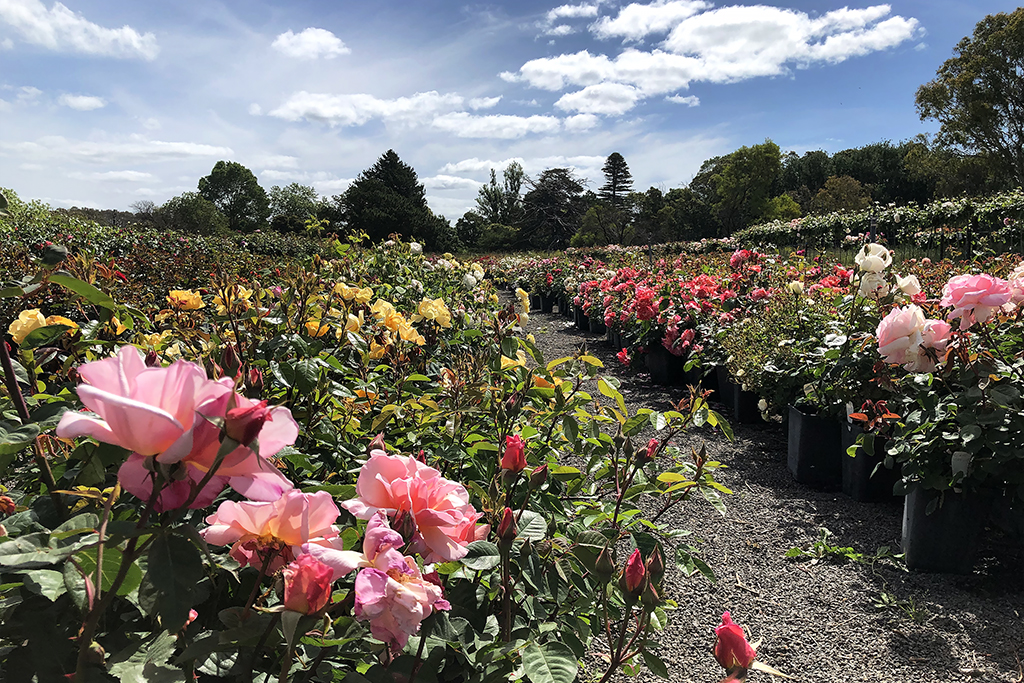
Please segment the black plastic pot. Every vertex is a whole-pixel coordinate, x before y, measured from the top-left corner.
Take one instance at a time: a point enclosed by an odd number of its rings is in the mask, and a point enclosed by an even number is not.
[[[589,330],[589,318],[581,307],[575,305],[574,310],[576,328],[583,330]]]
[[[555,301],[553,297],[549,295],[540,295],[540,308],[542,313],[549,314],[553,312]]]
[[[715,370],[718,384],[718,393],[717,400],[731,410],[733,406],[733,392],[739,389],[732,381],[730,373],[725,365],[718,365]]]
[[[842,456],[840,430],[838,422],[834,419],[805,414],[794,406],[789,406],[788,444],[788,467],[795,481],[819,490],[841,490],[843,482],[842,475]]]
[[[917,483],[910,487],[905,498],[902,547],[908,569],[925,572],[966,574],[972,572],[981,536],[988,514],[992,497],[976,491],[955,492],[951,490],[939,491],[924,489]],[[931,514],[927,514],[929,506],[933,507]]]
[[[664,386],[676,386],[684,384],[684,363],[682,359],[672,354],[659,344],[650,348],[646,358],[646,363],[651,376],[652,383]]]
[[[591,333],[601,335],[605,334],[607,330],[606,326],[603,321],[603,320],[596,316],[591,316],[589,319],[589,329]]]
[[[608,332],[610,343],[613,349],[617,351],[622,348],[622,338],[620,332],[617,330],[613,329]]]
[[[538,294],[530,294],[530,303],[531,311],[536,310],[541,308],[542,304],[542,297]]]
[[[735,384],[732,393],[732,408],[733,416],[736,422],[744,424],[754,424],[763,422],[763,417],[758,407],[759,397],[756,393],[743,390],[741,386]]]
[[[875,456],[868,456],[861,447],[853,458],[848,455],[847,450],[856,443],[857,439],[862,432],[860,425],[844,423],[840,425],[841,431],[842,465],[842,487],[844,494],[857,501],[864,502],[880,502],[894,499],[893,489],[901,477],[899,470],[886,468],[882,462],[885,458],[886,438],[876,436],[874,443]]]
[[[1011,541],[1024,545],[1024,507],[1010,491],[1000,496],[993,502],[990,518],[991,525],[1005,533]]]

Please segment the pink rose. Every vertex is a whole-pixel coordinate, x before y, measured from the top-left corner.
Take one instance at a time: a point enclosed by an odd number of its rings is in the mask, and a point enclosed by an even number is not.
[[[283,604],[286,609],[304,614],[319,613],[331,600],[332,568],[320,562],[310,555],[304,553],[283,569],[284,587],[284,597]]]
[[[905,369],[915,372],[932,372],[938,363],[945,358],[949,337],[951,333],[951,327],[947,322],[939,320],[926,320],[921,333],[922,340],[916,351],[916,356],[911,359],[904,365]]]
[[[960,330],[966,330],[977,322],[983,323],[989,321],[998,308],[1010,301],[1011,291],[1006,281],[987,274],[963,275],[952,277],[944,287],[940,306],[953,308],[947,319],[960,319]]]
[[[628,559],[625,567],[619,579],[619,585],[623,592],[634,598],[638,598],[644,587],[644,581],[647,575],[646,567],[642,559],[639,549],[635,549]]]
[[[180,360],[167,367],[147,368],[143,353],[133,346],[122,346],[114,357],[87,363],[77,369],[84,382],[79,385],[77,392],[82,403],[97,415],[78,412],[66,412],[62,417],[55,433],[62,438],[88,437],[125,448],[143,456],[156,456],[161,463],[174,463],[186,456],[192,445],[192,428],[196,420],[196,411],[206,404],[232,393],[232,381],[219,382],[208,380],[205,371],[196,364]]]
[[[333,524],[340,513],[328,492],[305,493],[292,489],[273,502],[223,502],[214,514],[207,517],[206,522],[211,526],[199,532],[207,542],[214,545],[233,544],[230,553],[241,565],[259,566],[270,557],[268,571],[272,573],[299,555],[305,543],[326,543],[339,535]]]
[[[922,331],[924,327],[925,319],[922,310],[914,304],[906,307],[893,309],[878,325],[876,331],[879,352],[888,363],[901,365],[910,362],[922,340]]]
[[[387,518],[383,512],[377,512],[369,519],[363,542],[363,551],[345,550],[343,541],[339,536],[303,546],[302,550],[334,570],[332,580],[338,580],[357,568],[378,566],[386,568],[388,553],[402,555],[398,551],[405,543],[401,534],[390,526]]]
[[[356,576],[354,588],[355,602],[353,613],[357,620],[369,621],[372,636],[398,649],[405,647],[409,637],[419,631],[421,622],[435,610],[448,610],[451,606],[443,597],[442,588],[423,577],[412,557],[405,557],[396,551],[388,556],[388,564],[384,570],[374,567],[362,569]]]
[[[726,611],[722,616],[721,624],[715,628],[716,640],[714,648],[714,658],[729,672],[738,669],[746,670],[752,666],[756,657],[756,652],[747,639],[742,627],[732,621],[730,612]]]
[[[370,519],[378,510],[390,514],[403,510],[411,514],[417,526],[417,532],[411,543],[411,551],[421,553],[426,563],[456,560],[466,555],[466,546],[472,541],[486,538],[489,526],[477,526],[476,522],[481,516],[469,502],[469,495],[464,486],[446,479],[435,469],[406,456],[391,456],[380,450],[375,450],[360,471],[356,486],[357,498],[343,502],[342,506],[359,519]]]

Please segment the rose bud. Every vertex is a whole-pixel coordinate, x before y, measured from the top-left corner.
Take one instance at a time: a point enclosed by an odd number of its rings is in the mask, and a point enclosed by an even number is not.
[[[666,569],[661,548],[656,546],[654,550],[651,554],[646,563],[646,567],[652,583],[660,584]]]
[[[548,465],[544,464],[532,470],[529,479],[529,486],[530,490],[535,490],[540,488],[546,481],[548,477]]]
[[[267,401],[263,400],[248,407],[237,407],[228,410],[226,416],[225,430],[228,436],[244,446],[249,446],[257,437],[263,427],[264,423],[272,419],[271,410],[267,408]]]
[[[595,564],[595,574],[603,583],[607,583],[615,573],[615,567],[611,557],[611,551],[606,545],[598,555]]]
[[[160,363],[159,356],[155,350],[151,350],[146,353],[144,362],[147,367],[159,367]]]
[[[416,460],[422,464],[426,464],[426,457],[424,449],[420,449],[416,456]]]
[[[721,624],[715,628],[716,640],[714,648],[714,657],[729,673],[749,669],[752,665],[756,657],[756,652],[747,640],[742,627],[732,621],[730,612],[726,611],[722,616]]]
[[[386,449],[384,441],[384,437],[383,433],[378,433],[367,447],[367,454],[371,453],[376,450],[386,451]]]
[[[527,464],[525,456],[525,444],[520,435],[506,436],[506,447],[500,463],[501,469],[511,471],[517,473],[526,468]]]
[[[391,528],[402,536],[403,540],[407,543],[412,540],[417,531],[417,526],[414,518],[407,510],[398,510],[390,522]]]
[[[642,593],[647,573],[639,549],[635,549],[630,556],[623,571],[620,576],[619,582],[619,586],[628,598],[637,599]]]
[[[284,608],[304,614],[311,614],[321,611],[331,600],[331,585],[334,570],[329,566],[315,559],[312,555],[303,554],[282,570],[284,582]]]
[[[499,540],[509,543],[516,537],[517,528],[514,514],[510,507],[505,507],[501,521],[498,526],[496,533]]]
[[[259,368],[249,368],[248,375],[247,384],[250,389],[256,392],[260,392],[262,389],[264,384],[263,373]]]
[[[236,376],[241,364],[236,351],[234,344],[229,344],[224,347],[222,353],[220,363],[226,375],[232,377]]]
[[[654,460],[660,447],[660,442],[655,438],[651,438],[648,443],[646,450],[638,456],[638,464],[642,466],[643,465]]]
[[[0,496],[0,514],[6,515],[10,515],[14,513],[16,508],[15,502],[9,496]]]
[[[648,581],[645,585],[644,589],[641,595],[641,603],[645,606],[650,607],[654,607],[660,604],[661,600],[655,587],[652,581]]]

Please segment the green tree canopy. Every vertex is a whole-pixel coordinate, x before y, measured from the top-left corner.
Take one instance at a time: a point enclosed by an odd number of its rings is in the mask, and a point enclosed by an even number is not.
[[[954,56],[942,64],[935,79],[921,86],[916,93],[916,105],[922,120],[934,119],[941,123],[938,141],[955,149],[989,156],[1019,183],[1024,183],[1024,7],[1009,14],[1001,13],[987,16],[976,25],[973,36],[963,38],[954,49]]]
[[[778,145],[768,139],[762,144],[742,147],[728,156],[718,172],[712,178],[717,196],[714,207],[722,226],[723,232],[727,235],[763,217],[772,195],[771,191],[781,170],[781,153]]]
[[[476,212],[482,217],[487,224],[500,224],[518,228],[523,218],[522,198],[521,194],[523,185],[526,178],[522,166],[517,162],[512,161],[503,171],[503,182],[499,183],[494,168],[490,172],[490,181],[481,187],[476,200],[477,206]]]
[[[186,192],[169,200],[151,213],[153,221],[158,227],[205,235],[210,235],[229,230],[229,221],[218,209],[215,205],[197,192]]]
[[[284,231],[299,232],[304,230],[306,220],[311,216],[317,215],[320,207],[319,195],[313,187],[296,183],[292,183],[284,187],[273,186],[269,193],[271,224],[277,231]]]
[[[221,160],[217,162],[209,175],[199,180],[198,187],[201,196],[214,204],[227,219],[230,230],[249,232],[265,226],[270,213],[269,200],[266,192],[259,184],[255,175],[248,168],[237,162]]]
[[[403,162],[393,150],[388,150],[368,169],[362,172],[344,194],[342,200],[342,209],[345,222],[350,230],[365,232],[373,241],[385,240],[390,234],[397,234],[405,238],[415,237],[424,241],[428,248],[434,248],[437,236],[446,232],[447,222],[433,215],[427,205],[424,187],[418,180],[415,170]]]
[[[547,249],[565,247],[580,228],[583,217],[588,207],[584,194],[585,188],[582,180],[577,178],[569,168],[555,168],[546,170],[531,184],[531,188],[523,200],[525,215],[524,233],[532,247]]]
[[[624,158],[619,152],[612,152],[607,158],[602,168],[605,178],[605,183],[598,189],[598,197],[612,206],[620,209],[625,199],[632,190],[632,176]]]
[[[811,210],[815,213],[827,213],[835,211],[845,211],[860,210],[868,207],[870,203],[870,195],[866,188],[857,180],[849,176],[831,176],[817,193],[811,203]]]

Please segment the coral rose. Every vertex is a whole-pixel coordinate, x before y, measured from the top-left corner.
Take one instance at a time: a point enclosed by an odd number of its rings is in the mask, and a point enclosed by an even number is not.
[[[359,519],[370,519],[378,510],[390,514],[403,510],[411,514],[418,528],[411,545],[413,551],[421,553],[427,563],[456,560],[466,555],[466,545],[473,541],[485,538],[489,529],[486,525],[477,527],[476,521],[482,516],[469,502],[469,494],[464,486],[446,479],[435,469],[425,465],[410,457],[388,455],[382,450],[374,450],[360,471],[356,486],[357,498],[343,502],[343,506]]]
[[[286,609],[304,614],[311,614],[321,611],[331,600],[332,569],[309,555],[301,555],[283,569],[284,595],[283,604]]]
[[[999,308],[1011,300],[1012,292],[1006,281],[987,274],[961,275],[952,277],[943,288],[943,295],[939,305],[953,308],[948,317],[949,320],[960,319],[960,330],[966,330],[977,322],[986,323]]]
[[[293,489],[273,502],[227,501],[221,503],[216,512],[205,519],[210,526],[200,532],[206,542],[215,545],[233,544],[229,554],[241,564],[259,566],[269,558],[268,572],[274,572],[300,554],[306,543],[326,543],[339,535],[333,525],[340,513],[328,492],[303,493]]]

